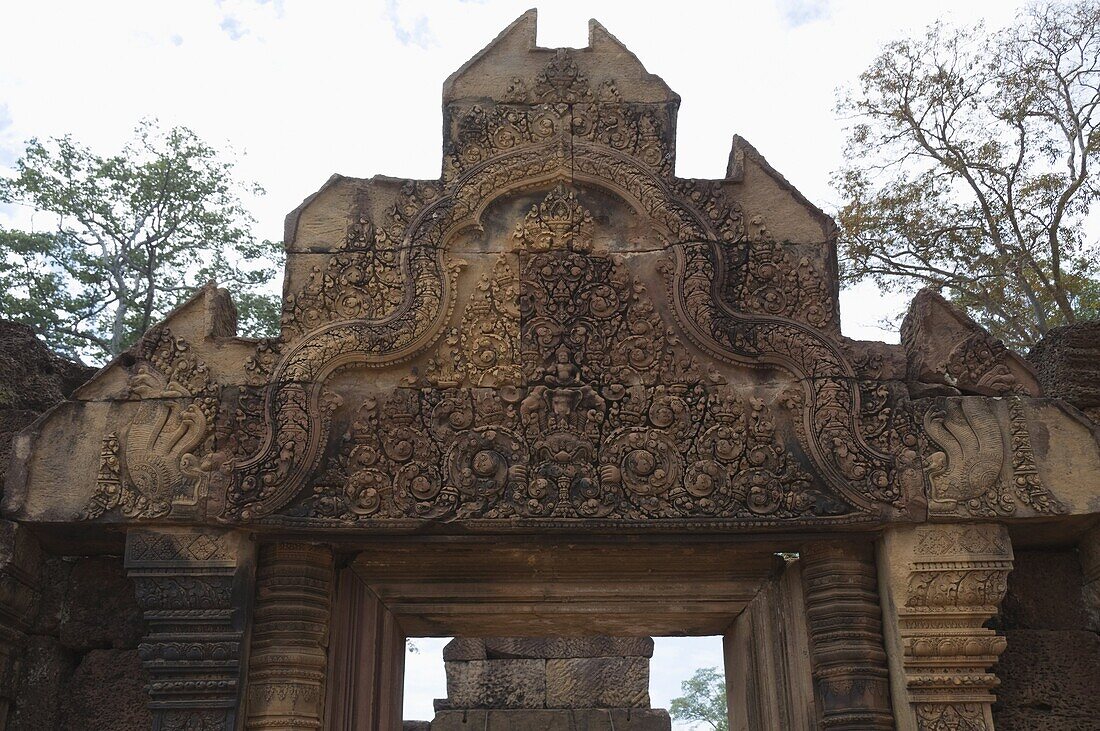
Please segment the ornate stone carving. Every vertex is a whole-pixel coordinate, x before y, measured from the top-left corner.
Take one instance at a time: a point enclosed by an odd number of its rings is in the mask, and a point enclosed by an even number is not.
[[[932,408],[925,415],[924,424],[928,435],[945,450],[929,457],[929,476],[931,484],[930,512],[952,514],[962,510],[973,515],[1011,514],[1016,508],[1013,497],[1000,491],[999,486],[1005,451],[999,423],[988,401],[971,399],[959,400],[951,399],[941,408]]]
[[[260,344],[248,367],[248,379],[262,390],[237,395],[235,454],[219,465],[232,483],[210,505],[226,521],[309,517],[302,498],[320,500],[317,515],[384,514],[369,489],[436,484],[445,504],[462,503],[440,474],[455,472],[488,492],[469,515],[482,514],[498,492],[551,511],[622,517],[615,505],[647,485],[632,514],[755,520],[908,515],[910,496],[924,489],[913,422],[894,393],[878,413],[865,414],[858,374],[839,343],[835,296],[819,243],[778,242],[761,215],[743,210],[733,181],[680,180],[673,176],[675,104],[671,91],[626,95],[640,83],[635,71],[589,83],[580,57],[561,50],[536,74],[484,95],[448,97],[444,169],[439,182],[365,183],[348,196],[351,217],[342,244],[297,283],[286,299],[282,338]],[[432,362],[409,383],[439,391],[423,395],[411,422],[430,417],[438,402],[455,400],[448,388],[498,388],[496,410],[519,420],[489,431],[475,423],[458,438],[432,442],[438,462],[421,473],[352,468],[344,479],[328,479],[359,458],[333,461],[328,429],[337,406],[328,382],[348,368],[392,368],[439,344]],[[686,403],[693,426],[711,429],[704,404],[713,399],[741,399],[744,413],[755,413],[774,456],[734,478],[722,471],[738,468],[682,448],[676,429],[640,420],[630,411],[670,397]],[[783,369],[802,392],[783,395],[785,405],[798,411],[794,441],[770,434],[776,421],[746,393],[714,394],[706,377],[692,374],[661,382],[707,393],[652,392],[658,382],[643,373],[665,359],[690,360],[672,325],[709,356],[744,367]],[[592,251],[583,199],[586,188],[619,200],[637,223],[636,237],[670,253],[665,273],[673,320],[665,322],[626,268],[608,253]],[[553,193],[518,224],[515,255],[503,255],[482,281],[458,328],[449,328],[461,263],[448,251],[459,234],[482,228],[488,207],[511,196],[549,188]],[[611,366],[592,382],[593,341],[557,329],[577,293],[586,294],[593,334],[603,339]],[[124,434],[105,441],[101,504],[144,505],[139,498],[123,500],[125,459]],[[626,320],[603,292],[633,300]],[[580,268],[576,292],[565,284],[571,266]],[[528,303],[544,303],[547,314],[522,309]],[[566,493],[585,494],[583,512]],[[563,466],[569,454],[590,467]],[[479,466],[467,476],[466,452]],[[163,511],[163,499],[152,499],[154,513]],[[420,518],[437,513],[420,505]],[[374,188],[387,204],[375,206]]]
[[[1005,647],[1005,638],[982,626],[997,611],[1007,589],[1007,576],[1012,567],[1012,550],[1005,527],[994,524],[959,524],[951,525],[929,525],[892,529],[886,534],[882,555],[897,622],[896,640],[905,682],[895,686],[895,706],[910,707],[920,731],[939,731],[943,729],[993,730],[990,708],[997,679],[990,670]]]
[[[1036,377],[1027,363],[935,291],[926,288],[915,295],[901,328],[901,338],[907,354],[909,380],[915,383],[938,384],[955,388],[964,393],[1000,396],[1010,394],[1039,395]]]
[[[878,598],[874,559],[869,545],[832,543],[807,546],[800,554],[811,649],[813,676],[819,708],[819,727],[823,729],[849,729],[853,731],[895,728],[890,704],[887,662],[882,633],[882,617]]]
[[[670,294],[681,324],[692,340],[709,354],[726,361],[753,365],[770,364],[784,368],[802,378],[804,418],[800,421],[802,441],[827,480],[853,502],[867,508],[877,502],[904,509],[908,497],[923,484],[915,439],[893,439],[894,452],[885,452],[868,443],[863,434],[859,387],[854,369],[838,345],[820,331],[793,319],[748,313],[724,297],[717,298],[712,295],[712,285],[720,292],[728,291],[729,283],[726,274],[729,258],[721,253],[720,245],[674,247],[675,257],[668,269]]]
[[[562,48],[556,51],[554,56],[536,80],[534,91],[534,98],[540,102],[563,103],[569,104],[591,100],[592,96],[587,78],[581,73],[569,49]]]
[[[514,238],[520,251],[536,253],[557,249],[585,253],[591,250],[591,235],[592,213],[579,203],[576,194],[559,183],[542,202],[534,206],[517,226]]]
[[[165,327],[144,336],[131,354],[138,360],[128,381],[129,395],[138,401],[136,413],[120,431],[108,434],[103,441],[96,491],[80,518],[93,519],[109,512],[128,518],[155,519],[172,513],[194,515],[205,497],[209,474],[224,458],[208,448],[200,449],[210,434],[218,408],[218,388],[205,365],[196,357],[190,344],[174,335]]]
[[[1045,488],[1040,477],[1031,443],[1031,439],[1024,413],[1022,398],[1015,396],[1009,399],[1010,439],[1012,459],[1013,486],[1020,499],[1038,513],[1054,514],[1066,512],[1066,508]]]
[[[741,216],[735,203],[719,203],[720,192],[696,195],[685,190],[690,204],[672,201],[661,189],[641,182],[651,173],[638,173],[638,187],[625,178],[627,193],[642,196],[641,204],[675,239],[688,235],[746,241],[738,246],[749,256],[748,276],[722,286],[750,312],[736,317],[759,320],[760,333],[773,331],[774,343],[754,336],[757,348],[731,359],[743,363],[768,362],[759,346],[772,347],[776,352],[770,361],[801,375],[807,372],[806,418],[798,422],[802,437],[811,454],[822,463],[831,486],[843,493],[843,500],[864,510],[879,502],[904,509],[906,489],[921,481],[913,444],[895,440],[896,457],[880,454],[867,444],[859,431],[858,394],[852,386],[851,369],[838,349],[811,329],[783,317],[795,311],[823,326],[835,316],[830,308],[814,309],[828,300],[821,280],[804,261],[794,263],[770,237],[761,221],[727,227],[728,215]],[[592,412],[602,412],[608,402],[606,395],[578,390],[575,384],[549,383],[534,365],[539,357],[546,366],[551,358],[557,359],[558,378],[575,378],[566,372],[581,365],[577,348],[592,348],[591,344],[563,342],[553,318],[566,316],[573,303],[559,300],[563,291],[576,296],[572,283],[556,294],[548,291],[545,284],[564,283],[570,266],[581,273],[582,286],[601,286],[627,301],[639,295],[615,289],[629,284],[609,254],[588,251],[589,243],[584,239],[586,214],[573,193],[560,187],[533,209],[517,228],[518,258],[512,262],[502,255],[492,275],[478,286],[482,296],[467,310],[462,328],[447,334],[426,379],[441,388],[467,380],[473,385],[504,384],[522,369],[527,389],[521,404],[508,406],[521,412],[522,432],[555,409],[582,408],[577,417],[583,420]],[[229,500],[241,517],[256,517],[274,512],[290,498],[318,462],[324,435],[309,419],[295,419],[295,411],[316,412],[317,385],[297,387],[300,394],[267,399],[266,411],[274,421],[258,452],[238,462],[238,486]],[[515,144],[504,153],[458,177],[450,188],[454,193],[432,198],[425,211],[412,216],[413,221],[431,221],[431,231],[460,230],[460,211],[480,210],[478,199],[513,184],[495,173],[526,169],[499,165],[524,147]],[[647,301],[637,306],[629,327],[635,329],[620,343],[606,339],[613,367],[603,377],[620,377],[615,386],[624,390],[631,385],[643,385],[637,374],[655,365],[653,358],[675,348],[675,339]],[[819,491],[804,491],[808,476],[789,473],[793,481],[781,488],[762,476],[770,487],[753,490],[753,506],[770,515],[775,509],[793,518],[813,503],[813,514],[842,513],[841,503],[819,500]],[[714,281],[717,260],[707,256],[699,269],[681,265],[678,275],[670,273],[672,291],[679,302],[700,305],[681,315],[681,323],[693,321],[706,327],[715,320],[709,282]],[[646,449],[629,451],[650,455],[639,464],[645,470],[653,459],[657,471],[674,483],[685,472],[697,491],[720,482],[715,464],[697,464],[695,459],[667,461],[675,450],[665,449],[659,437],[636,434],[630,438]],[[531,361],[516,363],[515,341],[510,339],[525,314],[512,308],[509,299],[514,288],[512,265],[519,269],[520,302],[545,302],[541,324],[532,323],[528,330],[556,343],[556,351],[529,349]],[[564,479],[582,492],[621,489],[621,466],[606,465],[595,474],[542,474],[533,500],[540,501],[542,491]],[[315,384],[334,368],[316,352],[305,360],[290,352],[278,367],[274,379],[306,380]],[[713,508],[709,493],[678,501],[690,511],[702,505],[709,515],[737,515],[745,492],[725,487],[730,493],[726,508]],[[553,439],[544,454],[596,456],[590,437],[587,443],[563,435]],[[522,441],[503,434],[489,440],[505,451],[492,459],[509,467],[501,474],[521,472],[527,457],[510,454],[505,445],[520,445]],[[429,482],[442,485],[447,481],[432,476],[436,467],[423,474],[394,475],[394,484]],[[584,500],[590,512],[612,514],[598,502],[613,503],[618,500],[613,494]],[[336,359],[337,363],[362,362],[371,355],[357,347]],[[574,148],[574,164],[583,159],[597,160],[598,154],[578,154]],[[674,379],[677,383],[700,383],[700,375]],[[279,442],[287,459],[268,456]],[[614,307],[614,303],[602,301],[602,291],[593,301],[597,307]],[[563,510],[565,486],[553,488]],[[503,492],[509,480],[494,478],[495,489]],[[615,169],[629,164],[629,158],[614,158]],[[598,312],[595,322],[611,322],[615,319]],[[648,341],[649,333],[658,333],[665,343]],[[444,499],[454,503],[457,494],[443,490]],[[329,505],[347,504],[346,497],[337,496]],[[421,506],[420,518],[436,513]],[[539,446],[531,443],[526,449],[539,455]],[[695,294],[694,280],[707,291]],[[816,360],[803,354],[810,349],[820,357]],[[704,247],[693,245],[679,249],[701,251]],[[615,175],[604,166],[599,171],[601,175]],[[712,220],[720,232],[708,233]],[[272,490],[255,488],[261,484],[272,484]],[[449,464],[462,459],[456,451]],[[831,370],[837,375],[831,380],[824,378]],[[402,318],[395,316],[385,322],[396,323]],[[852,490],[852,480],[864,486]],[[484,185],[474,181],[488,175]],[[251,477],[256,469],[268,471]],[[703,211],[690,212],[698,204]],[[654,505],[651,510],[668,513]],[[710,333],[704,339],[713,345]],[[310,429],[304,433],[297,423]],[[596,429],[598,420],[588,426]]]
[[[449,330],[435,357],[429,363],[426,379],[433,386],[446,388],[465,383],[478,387],[499,387],[521,382],[521,359],[519,349],[519,281],[513,269],[519,265],[515,256],[500,255],[490,274],[482,276],[476,287],[477,294],[467,307],[460,327]]]
[[[248,540],[239,534],[206,530],[131,530],[127,536],[125,565],[135,584],[138,600],[149,628],[138,652],[150,676],[149,706],[154,716],[154,729],[190,731],[233,731],[237,726],[239,695],[241,684],[241,646],[246,619],[249,613],[253,565],[252,548]]]
[[[332,553],[328,548],[303,544],[280,543],[262,546],[259,554],[256,586],[257,594],[251,643],[248,682],[248,707],[245,728],[250,730],[279,729],[318,729],[322,728],[325,671],[327,658],[328,630],[334,572]]]
[[[931,487],[929,510],[932,515],[986,517],[1013,515],[1021,503],[1038,513],[1062,513],[1066,509],[1043,486],[1036,466],[1021,402],[1017,396],[1008,400],[1009,443],[1006,447],[999,402],[973,397],[940,399],[925,413],[924,424],[927,434],[942,451],[935,451],[928,457],[928,471]],[[1011,486],[1003,475],[1005,460],[1011,458]]]
[[[492,278],[483,280],[464,317],[464,327],[446,339],[424,379],[432,388],[406,389],[367,399],[345,436],[339,470],[330,471],[304,506],[308,515],[347,521],[394,518],[544,518],[635,519],[706,517],[762,521],[814,516],[844,516],[852,507],[819,489],[782,444],[766,403],[723,386],[716,374],[706,374],[657,314],[644,287],[614,255],[591,250],[590,215],[574,194],[559,185],[534,207],[516,230],[517,253],[500,255]],[[521,268],[518,288],[509,261]]]

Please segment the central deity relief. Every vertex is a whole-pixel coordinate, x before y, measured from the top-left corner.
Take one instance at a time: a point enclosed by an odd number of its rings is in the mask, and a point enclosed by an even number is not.
[[[405,388],[366,399],[346,434],[331,484],[315,487],[316,499],[301,506],[309,516],[342,519],[409,517],[436,518],[557,518],[789,517],[807,514],[843,514],[847,506],[817,489],[780,442],[772,415],[760,399],[742,397],[715,371],[706,372],[656,311],[646,289],[618,257],[592,247],[593,218],[574,192],[559,184],[532,208],[514,232],[514,251],[499,254],[490,272],[478,284],[459,326],[447,337],[422,378],[412,378]]]

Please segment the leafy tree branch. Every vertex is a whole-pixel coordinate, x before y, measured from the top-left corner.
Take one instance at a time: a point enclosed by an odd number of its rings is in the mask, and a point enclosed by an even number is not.
[[[847,164],[835,173],[834,184],[845,200],[838,217],[842,230],[843,274],[848,281],[870,280],[887,289],[909,291],[926,285],[940,290],[1008,344],[1027,347],[1054,326],[1100,315],[1100,244],[1088,235],[1089,216],[1100,191],[1095,170],[1100,154],[1100,1],[1081,0],[1070,3],[1047,2],[1031,6],[1014,26],[990,33],[984,27],[958,28],[936,23],[921,37],[889,43],[861,77],[857,86],[842,93],[838,108],[851,122],[846,149]]]
[[[283,254],[279,244],[256,240],[250,231],[254,221],[241,202],[242,194],[264,192],[257,186],[244,184],[234,177],[235,160],[201,140],[187,127],[164,129],[147,119],[138,125],[131,140],[116,155],[102,156],[67,136],[43,141],[31,139],[15,167],[14,176],[0,180],[0,200],[24,204],[57,220],[53,231],[29,232],[0,229],[0,315],[32,326],[58,351],[99,361],[115,356],[135,341],[138,336],[207,281],[217,280],[235,293],[245,334],[268,335],[277,329],[279,298],[265,289],[278,270]]]
[[[672,700],[670,706],[670,715],[677,720],[704,724],[715,731],[729,731],[729,722],[727,710],[727,697],[724,675],[715,668],[699,668],[691,678],[682,682],[681,691],[684,695]]]

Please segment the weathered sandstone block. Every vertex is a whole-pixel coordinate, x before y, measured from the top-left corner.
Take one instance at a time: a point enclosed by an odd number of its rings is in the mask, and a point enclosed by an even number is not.
[[[546,687],[545,660],[474,660],[447,664],[447,678],[448,706],[456,708],[545,708]]]
[[[629,658],[601,657],[594,658],[552,659],[546,660],[546,705],[550,708],[648,708],[650,704],[649,691],[649,659],[640,657]]]
[[[462,711],[456,710],[439,712],[431,725],[431,731],[469,731],[473,729],[506,729],[510,731],[670,731],[671,721],[667,711],[647,709],[585,709],[581,710],[478,710]]]
[[[593,636],[588,637],[502,638],[457,638],[449,643],[443,650],[444,661],[461,661],[465,660],[521,658],[532,659],[615,657],[653,657],[653,639],[648,637],[623,637]]]
[[[1028,359],[1035,369],[1045,395],[1062,399],[1082,410],[1094,420],[1100,419],[1100,322],[1084,322],[1073,325],[1053,328],[1028,352]]]
[[[98,731],[144,731],[152,727],[152,716],[147,707],[148,698],[145,689],[148,679],[136,650],[93,650],[86,655],[66,685],[60,708],[60,729],[94,729]]]

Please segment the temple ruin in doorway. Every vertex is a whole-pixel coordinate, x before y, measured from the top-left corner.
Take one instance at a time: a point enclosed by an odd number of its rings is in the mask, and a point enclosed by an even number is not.
[[[648,669],[647,638],[654,635],[724,635],[731,729],[966,730],[1099,727],[1100,463],[1096,331],[1065,331],[1043,342],[1029,364],[931,291],[916,296],[897,345],[849,340],[840,331],[835,223],[794,189],[747,141],[735,136],[724,179],[688,179],[675,176],[677,95],[594,20],[586,49],[538,48],[533,10],[520,18],[444,83],[442,172],[438,180],[333,177],[288,216],[282,335],[264,342],[236,337],[234,303],[215,285],[205,288],[15,438],[3,499],[0,728],[52,728],[39,699],[27,673],[52,678],[47,650],[77,641],[40,615],[83,602],[73,558],[100,562],[132,594],[133,622],[109,642],[120,668],[132,658],[143,702],[120,722],[110,673],[83,672],[85,654],[60,679],[106,700],[71,728],[195,731],[399,730],[406,638],[456,636],[449,662],[470,681],[442,704],[433,731],[456,729],[456,712],[499,730],[536,710],[544,728],[657,729],[668,720],[624,684],[598,693],[583,678]],[[532,708],[488,700],[486,668],[503,642],[544,676]]]

